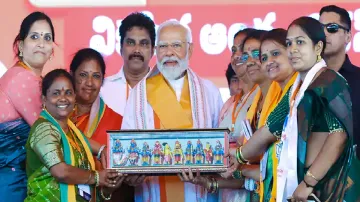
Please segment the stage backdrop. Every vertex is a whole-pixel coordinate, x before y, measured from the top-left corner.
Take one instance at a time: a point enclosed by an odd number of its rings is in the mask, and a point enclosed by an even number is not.
[[[191,28],[194,42],[194,53],[190,61],[190,65],[200,76],[210,79],[221,89],[224,99],[228,97],[227,83],[225,77],[225,71],[229,62],[230,58],[233,35],[241,28],[248,27],[267,30],[280,27],[285,29],[293,19],[302,16],[311,16],[317,19],[319,10],[322,6],[329,4],[335,4],[345,8],[349,11],[353,25],[352,33],[353,37],[347,48],[349,56],[354,64],[360,65],[360,58],[358,54],[360,50],[360,3],[355,0],[294,0],[289,3],[285,0],[252,0],[250,4],[244,0],[175,0],[171,1],[165,0],[39,0],[11,0],[3,3],[0,9],[0,24],[2,25],[0,41],[0,76],[15,63],[12,45],[13,41],[18,31],[23,18],[31,12],[38,10],[46,12],[53,19],[56,35],[55,58],[47,64],[44,74],[54,68],[67,68],[74,53],[80,48],[91,47],[102,53],[105,58],[107,66],[107,76],[115,74],[122,65],[122,59],[120,55],[120,41],[118,28],[121,24],[122,19],[130,13],[136,11],[143,12],[152,18],[157,26],[164,21],[170,19],[176,19]],[[150,64],[155,65],[155,56]]]

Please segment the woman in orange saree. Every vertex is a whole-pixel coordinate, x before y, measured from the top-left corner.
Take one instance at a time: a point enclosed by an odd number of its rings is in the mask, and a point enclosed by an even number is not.
[[[107,130],[120,130],[122,122],[122,117],[107,106],[99,95],[100,89],[103,82],[106,68],[104,60],[100,53],[95,50],[89,48],[85,48],[78,51],[75,55],[70,65],[70,70],[73,76],[75,82],[76,100],[76,106],[72,116],[72,120],[81,131],[92,141],[94,141],[104,146],[102,148],[107,145]],[[121,188],[114,192],[112,197],[112,201],[131,201],[133,196],[132,191],[127,185],[122,185]],[[95,160],[96,164],[96,168],[101,168],[101,165],[99,161]]]

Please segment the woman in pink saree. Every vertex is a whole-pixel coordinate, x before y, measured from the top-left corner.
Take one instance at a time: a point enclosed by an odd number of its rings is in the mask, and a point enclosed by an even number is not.
[[[27,16],[22,22],[19,33],[16,37],[13,45],[17,60],[16,64],[5,73],[0,79],[0,175],[0,195],[2,200],[17,202],[23,201],[27,193],[27,181],[25,169],[25,145],[29,133],[30,127],[39,116],[41,109],[41,95],[40,88],[42,71],[45,64],[51,57],[53,50],[53,44],[55,39],[54,28],[50,19],[46,14],[39,12],[34,12]]]

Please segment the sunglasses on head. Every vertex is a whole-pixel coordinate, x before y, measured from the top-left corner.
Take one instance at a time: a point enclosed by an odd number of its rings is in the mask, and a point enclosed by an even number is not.
[[[259,56],[260,54],[259,50],[254,50],[250,53],[252,54],[250,55],[246,53],[245,53],[241,56],[241,60],[243,63],[247,62],[250,56],[254,59],[257,60],[259,60]]]
[[[327,32],[331,33],[335,33],[338,32],[339,29],[342,29],[346,31],[350,31],[349,29],[345,27],[335,23],[327,23],[329,24],[324,24],[322,25],[326,28]]]

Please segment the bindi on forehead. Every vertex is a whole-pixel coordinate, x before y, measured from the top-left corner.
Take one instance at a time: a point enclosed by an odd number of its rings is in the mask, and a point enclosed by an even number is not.
[[[36,31],[30,32],[33,34],[37,34],[41,36],[49,35],[53,35],[51,33],[42,31],[38,32]]]

